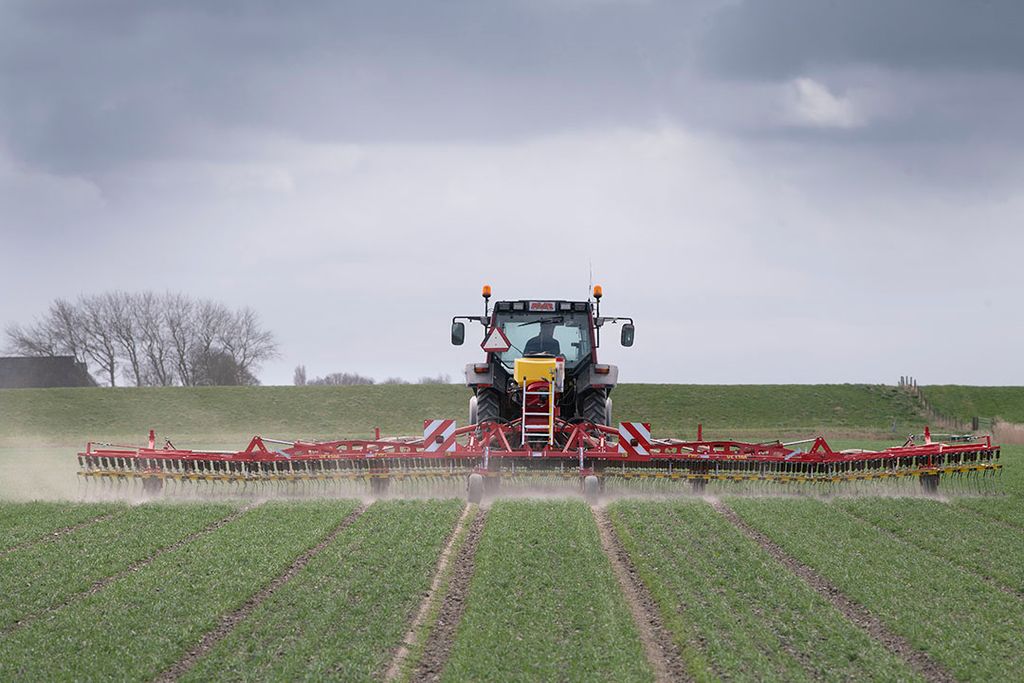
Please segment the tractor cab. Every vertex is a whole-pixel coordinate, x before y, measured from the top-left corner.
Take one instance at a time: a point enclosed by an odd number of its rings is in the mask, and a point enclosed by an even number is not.
[[[611,400],[609,396],[617,381],[617,367],[599,363],[596,357],[603,325],[622,322],[621,345],[632,346],[634,332],[631,318],[604,317],[600,315],[601,287],[595,285],[592,298],[585,301],[550,300],[517,300],[497,302],[490,308],[490,286],[484,286],[485,311],[483,316],[456,316],[452,321],[452,344],[461,345],[465,339],[465,321],[478,322],[484,327],[482,348],[486,354],[485,362],[466,364],[466,384],[475,392],[470,401],[470,419],[473,424],[488,421],[510,421],[525,415],[524,391],[530,391],[522,381],[523,374],[516,366],[525,366],[522,359],[551,359],[559,377],[557,392],[546,402],[551,414],[563,420],[579,420],[608,425],[611,419]]]

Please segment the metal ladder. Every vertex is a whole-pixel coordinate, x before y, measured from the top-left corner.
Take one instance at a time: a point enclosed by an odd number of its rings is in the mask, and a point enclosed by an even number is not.
[[[521,445],[526,445],[528,433],[545,433],[548,445],[554,445],[554,418],[555,414],[553,382],[545,380],[546,390],[542,391],[529,391],[526,385],[523,389],[522,412],[521,424],[522,428],[522,436]],[[547,404],[548,410],[544,412],[527,412],[528,396],[542,396],[547,397]],[[528,424],[527,417],[547,417],[547,424]]]

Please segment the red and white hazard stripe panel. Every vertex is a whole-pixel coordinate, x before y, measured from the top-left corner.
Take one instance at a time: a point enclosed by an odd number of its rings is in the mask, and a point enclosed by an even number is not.
[[[430,452],[455,452],[456,444],[455,437],[456,423],[453,419],[424,420],[424,450]]]
[[[619,426],[618,453],[633,456],[649,456],[651,444],[650,424],[637,422],[621,422]]]

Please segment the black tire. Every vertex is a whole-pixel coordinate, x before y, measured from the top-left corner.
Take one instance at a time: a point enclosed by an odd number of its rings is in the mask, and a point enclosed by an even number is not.
[[[608,401],[609,401],[605,390],[601,389],[597,389],[589,391],[583,395],[580,404],[580,417],[594,424],[607,426],[610,420]]]
[[[501,419],[501,405],[499,393],[490,389],[478,390],[476,397],[476,422],[473,424],[478,424],[489,421],[497,421]]]
[[[597,503],[600,489],[600,484],[597,476],[589,475],[584,478],[583,484],[585,500],[589,504],[593,505]]]

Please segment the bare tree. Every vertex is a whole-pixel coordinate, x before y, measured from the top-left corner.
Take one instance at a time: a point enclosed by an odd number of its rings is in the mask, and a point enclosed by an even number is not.
[[[297,365],[294,371],[293,378],[293,384],[296,386],[302,386],[306,385],[307,381],[306,376],[306,369],[304,365]]]
[[[99,370],[106,377],[110,387],[116,386],[116,376],[118,365],[118,349],[116,340],[110,325],[109,309],[105,296],[90,296],[79,299],[81,315],[80,323],[83,331],[84,349],[87,358],[99,366]]]
[[[272,334],[260,326],[257,314],[250,308],[246,307],[233,314],[227,313],[222,321],[218,340],[226,352],[230,354],[241,376],[252,375],[252,370],[259,366],[263,361],[277,356],[277,346]]]
[[[257,384],[255,372],[263,361],[277,356],[277,345],[272,333],[262,328],[257,314],[250,307],[232,311],[219,302],[192,299],[180,294],[156,295],[150,292],[135,294],[115,291],[99,295],[81,297],[73,303],[60,299],[55,300],[45,314],[28,326],[12,325],[6,329],[7,346],[14,353],[37,356],[71,355],[81,362],[91,363],[111,386],[115,386],[119,369],[134,385],[172,385],[177,381],[185,385]]]
[[[191,358],[195,344],[195,329],[192,323],[193,319],[193,305],[192,301],[180,294],[168,294],[164,299],[164,318],[170,341],[170,350],[178,377],[181,384],[187,386],[194,385]]]
[[[45,315],[29,326],[11,325],[5,331],[10,351],[22,355],[37,356],[71,355],[81,362],[86,360],[85,355],[81,315],[74,305],[63,299],[58,299],[53,302]]]
[[[143,377],[142,362],[136,313],[135,309],[137,305],[136,297],[124,292],[117,291],[103,295],[104,311],[106,318],[106,326],[122,352],[121,356],[127,363],[127,374],[134,382],[137,387],[143,386]]]
[[[193,309],[194,343],[189,359],[193,383],[197,385],[214,385],[225,377],[221,359],[217,356],[220,350],[216,345],[223,337],[229,323],[230,313],[222,304],[206,300],[199,300]],[[237,385],[237,381],[231,383]]]
[[[173,372],[170,366],[170,361],[172,354],[172,342],[166,328],[163,302],[151,292],[146,292],[135,297],[135,304],[133,312],[138,330],[144,361],[144,383],[148,385],[167,386],[174,384]]]

